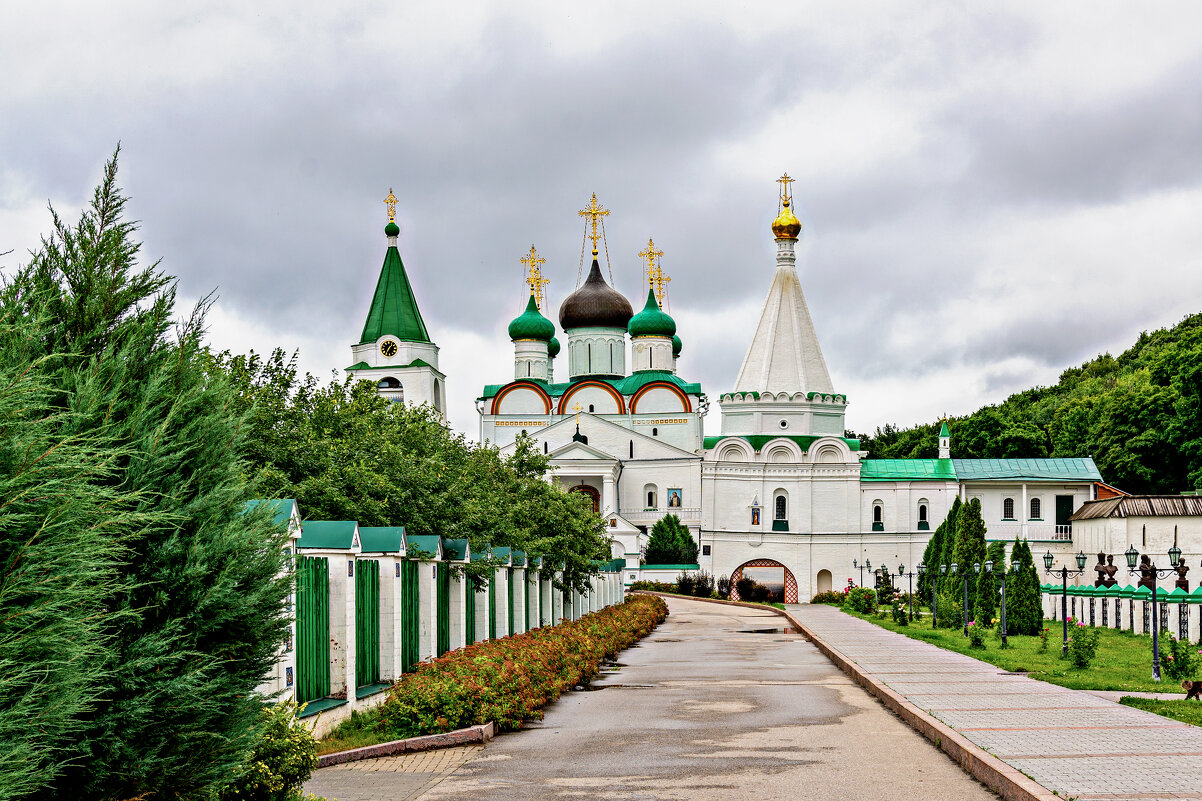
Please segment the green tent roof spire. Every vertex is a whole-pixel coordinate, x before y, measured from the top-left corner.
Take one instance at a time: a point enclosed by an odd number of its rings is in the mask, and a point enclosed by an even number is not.
[[[942,438],[946,437],[950,437],[950,432],[945,419],[943,422],[938,436]]]
[[[392,335],[403,341],[431,343],[429,336],[396,245],[396,236],[400,232],[395,223],[390,221],[386,228],[388,247],[359,344],[373,343],[385,335]]]

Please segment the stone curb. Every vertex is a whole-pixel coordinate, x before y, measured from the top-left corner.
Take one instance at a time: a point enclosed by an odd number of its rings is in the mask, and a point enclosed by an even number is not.
[[[860,668],[857,664],[827,643],[787,611],[760,604],[700,598],[639,590],[647,594],[772,611],[784,617],[841,670],[914,729],[931,741],[971,775],[1008,801],[1064,801],[1061,797],[1029,778],[1013,767],[977,746],[950,727],[922,710]]]
[[[327,754],[318,758],[317,769],[350,762],[395,755],[402,753],[417,752],[476,743],[486,743],[495,736],[496,728],[493,722],[445,733],[409,738]]]

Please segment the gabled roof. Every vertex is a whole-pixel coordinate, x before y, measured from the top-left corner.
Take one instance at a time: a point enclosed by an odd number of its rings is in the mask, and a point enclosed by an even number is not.
[[[391,238],[362,333],[360,344],[371,343],[386,335],[392,335],[403,341],[431,343],[404,266],[395,243],[395,238]]]
[[[455,539],[442,538],[442,543],[444,558],[457,561],[467,561],[469,550],[469,544],[467,538]]]
[[[406,546],[406,535],[404,527],[360,527],[361,551],[367,553],[404,553]]]
[[[1087,501],[1069,518],[1073,521],[1089,519],[1110,518],[1175,516],[1202,516],[1202,496],[1162,495],[1133,495]]]
[[[277,524],[285,526],[290,522],[294,514],[297,514],[297,502],[293,499],[257,499],[246,502],[245,509],[249,511],[261,507],[267,507],[274,512],[273,520]]]
[[[420,551],[429,558],[439,560],[443,559],[442,538],[436,535],[407,535],[406,539],[407,545],[407,552],[411,555],[417,555],[416,551]]]
[[[302,528],[302,535],[297,544],[297,548],[320,549],[351,550],[356,546],[358,529],[356,521],[304,521]]]
[[[700,455],[682,449],[658,439],[631,429],[592,413],[581,412],[579,416],[583,428],[582,432],[591,437],[591,432],[608,427],[625,437],[634,439],[639,445],[653,446],[655,451],[664,454],[655,458],[701,459]],[[570,431],[575,427],[575,415],[562,417],[553,423],[538,430],[537,438],[547,440],[549,433],[564,428]],[[573,445],[579,445],[605,459],[626,458],[620,455],[610,455],[592,446],[581,443],[569,442],[553,451],[552,457]],[[512,443],[500,449],[502,453],[507,453],[517,447]]]
[[[1098,481],[1102,478],[1092,458],[1022,458],[1000,459],[952,459],[955,472],[960,480],[997,480],[1014,479],[1064,481]]]
[[[957,481],[957,473],[952,459],[866,459],[861,462],[861,481]]]

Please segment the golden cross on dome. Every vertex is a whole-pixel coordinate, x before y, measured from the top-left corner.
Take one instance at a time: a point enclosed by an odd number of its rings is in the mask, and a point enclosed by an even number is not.
[[[790,205],[791,201],[791,191],[788,185],[796,181],[794,179],[790,178],[786,172],[776,181],[781,184],[781,192],[780,201],[786,206]]]
[[[656,249],[653,239],[649,238],[648,247],[637,255],[647,261],[647,274],[649,285],[653,287],[658,305],[663,308],[666,293],[666,284],[670,282],[671,278],[664,274],[659,259],[664,255],[663,251]]]
[[[572,407],[576,417],[576,425],[579,426],[579,418],[580,414],[583,410],[583,408],[579,402],[576,402]]]
[[[396,207],[398,200],[394,194],[391,186],[388,195],[384,200],[384,201],[388,208],[389,223],[395,223]]]
[[[543,277],[541,271],[541,265],[546,264],[546,259],[539,256],[533,244],[532,244],[528,255],[519,260],[528,267],[528,273],[525,280],[535,298],[536,306],[541,310],[543,295],[543,288],[550,280]]]
[[[593,245],[592,252],[595,257],[598,254],[597,241],[600,237],[598,233],[598,228],[599,218],[610,215],[610,211],[599,206],[595,193],[592,193],[590,204],[588,208],[579,211],[578,215],[582,217],[589,217],[591,226],[591,234],[587,235],[591,238]]]

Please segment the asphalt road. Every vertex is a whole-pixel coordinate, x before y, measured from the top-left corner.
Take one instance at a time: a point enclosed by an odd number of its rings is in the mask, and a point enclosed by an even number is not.
[[[422,795],[421,799],[524,799],[718,799],[722,801],[782,799],[879,799],[924,801],[990,799],[997,798],[848,679],[799,635],[780,631],[785,620],[768,612],[671,598],[669,619],[641,644],[621,654],[622,667],[596,683],[593,690],[568,693],[525,731],[500,736]]]

